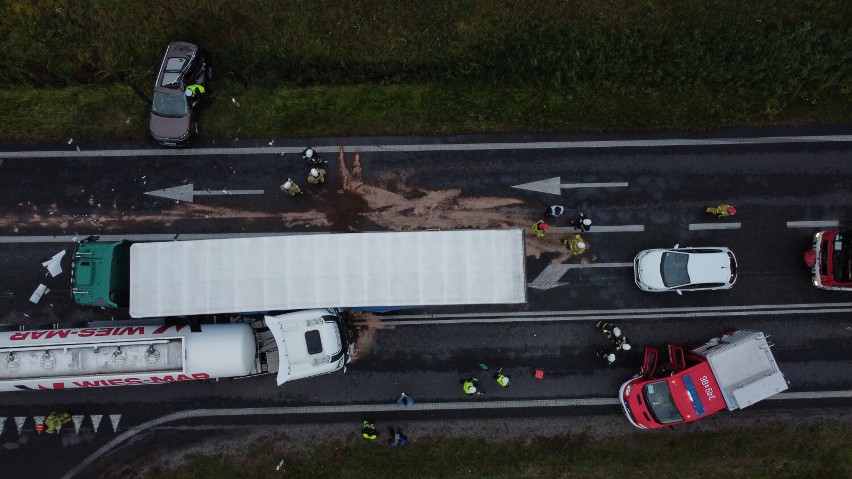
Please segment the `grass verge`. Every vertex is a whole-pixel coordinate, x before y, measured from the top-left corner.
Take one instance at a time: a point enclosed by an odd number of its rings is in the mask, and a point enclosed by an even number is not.
[[[318,444],[302,454],[282,454],[275,444],[258,444],[231,455],[189,456],[183,466],[173,469],[157,467],[145,474],[146,479],[176,478],[191,479],[245,478],[290,477],[333,478],[352,477],[391,478],[403,476],[413,478],[565,478],[660,477],[677,478],[715,476],[756,479],[850,477],[852,473],[852,440],[845,429],[823,426],[807,429],[783,429],[779,428],[675,435],[649,433],[638,442],[635,435],[596,440],[580,435],[499,442],[485,442],[473,439],[417,439],[400,449],[362,441],[351,444],[335,443]],[[275,473],[275,467],[283,457],[285,473]]]
[[[132,82],[149,92],[167,42],[179,39],[196,43],[210,51],[216,77],[208,90],[219,97],[206,112],[201,125],[205,137],[254,137],[565,131],[583,130],[706,129],[737,125],[850,123],[852,115],[852,2],[837,0],[742,1],[582,0],[420,2],[416,0],[287,1],[240,2],[213,0],[199,4],[160,1],[118,2],[103,0],[0,0],[0,121],[0,140],[42,139],[68,136],[91,139],[137,139],[146,135],[147,113],[126,85]],[[229,97],[240,100],[241,110],[234,108]]]
[[[435,84],[383,86],[379,85],[297,88],[279,87],[275,89],[247,88],[240,84],[220,82],[220,87],[202,113],[200,122],[203,138],[263,138],[477,133],[676,129],[706,129],[739,125],[846,123],[852,122],[852,96],[833,99],[791,100],[781,104],[772,96],[756,97],[731,91],[719,92],[697,87],[677,92],[630,86],[608,88],[596,86],[562,90],[546,90],[530,87],[470,87]],[[127,86],[74,86],[57,89],[21,88],[0,91],[0,140],[71,138],[99,140],[143,139],[147,137],[148,111]],[[240,104],[237,108],[230,98],[235,98]]]

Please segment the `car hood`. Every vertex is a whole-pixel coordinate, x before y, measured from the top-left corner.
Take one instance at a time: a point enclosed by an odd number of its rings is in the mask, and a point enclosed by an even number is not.
[[[661,256],[665,250],[660,249],[648,250],[641,253],[637,264],[638,272],[637,279],[650,288],[659,289],[666,289],[661,276]]]
[[[183,138],[189,132],[190,126],[190,114],[184,117],[174,118],[164,117],[151,113],[150,120],[150,133],[157,139],[167,139],[178,140]]]

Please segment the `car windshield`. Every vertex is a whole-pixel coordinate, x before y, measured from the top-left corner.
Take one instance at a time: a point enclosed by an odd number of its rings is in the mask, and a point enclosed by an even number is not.
[[[654,418],[661,424],[666,424],[683,421],[683,419],[673,400],[667,380],[662,380],[646,384],[642,389],[646,404]]]
[[[152,112],[162,117],[180,118],[188,115],[188,104],[185,96],[183,92],[179,93],[171,93],[155,92],[153,97],[152,108]]]
[[[666,252],[662,254],[661,266],[661,275],[662,281],[666,287],[676,287],[688,284],[690,283],[687,267],[689,255],[683,253],[673,252]]]
[[[832,270],[834,281],[845,283],[852,282],[852,232],[836,233],[833,244]]]

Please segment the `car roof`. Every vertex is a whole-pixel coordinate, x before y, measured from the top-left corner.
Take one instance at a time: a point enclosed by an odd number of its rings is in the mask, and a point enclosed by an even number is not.
[[[181,91],[184,89],[183,81],[183,76],[189,66],[195,57],[198,51],[198,47],[193,44],[185,42],[171,42],[167,48],[158,76],[155,86],[155,92],[171,93]]]
[[[731,274],[730,267],[730,261],[726,250],[720,249],[716,252],[711,252],[701,253],[685,251],[677,251],[688,253],[689,257],[687,268],[691,283],[695,284],[712,283],[721,283],[725,284],[729,282]],[[710,248],[700,248],[707,251]]]

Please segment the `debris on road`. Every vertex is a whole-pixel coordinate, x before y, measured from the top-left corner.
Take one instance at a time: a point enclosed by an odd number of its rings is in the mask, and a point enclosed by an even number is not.
[[[62,273],[61,260],[67,252],[63,250],[56,254],[48,260],[42,263],[43,266],[47,268],[52,277],[55,277],[61,273]]]
[[[40,284],[30,298],[30,301],[35,304],[38,304],[43,295],[47,294],[50,290],[46,285]]]

